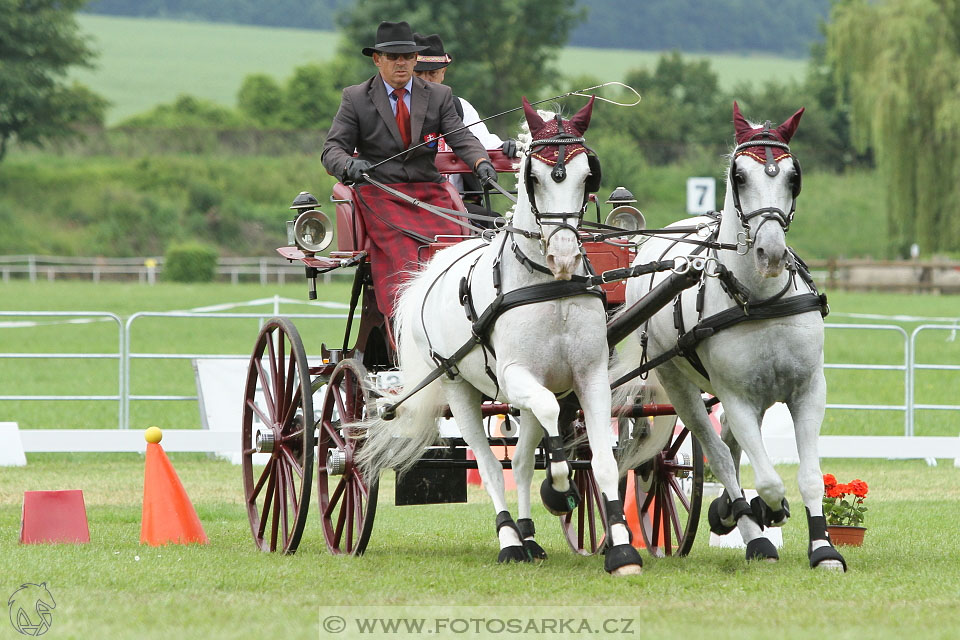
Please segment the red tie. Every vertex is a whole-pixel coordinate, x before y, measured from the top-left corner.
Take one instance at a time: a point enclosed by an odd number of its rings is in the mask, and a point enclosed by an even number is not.
[[[410,117],[409,112],[403,98],[406,93],[406,88],[398,88],[393,91],[393,95],[397,98],[396,118],[399,131],[404,144],[404,148],[408,148],[411,142],[410,121]]]

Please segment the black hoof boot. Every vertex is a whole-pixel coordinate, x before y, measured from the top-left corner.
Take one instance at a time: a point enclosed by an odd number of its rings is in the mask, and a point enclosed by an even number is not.
[[[543,505],[552,515],[559,516],[565,515],[573,511],[579,504],[579,496],[571,479],[569,480],[570,485],[567,491],[563,492],[556,491],[553,487],[551,478],[548,470],[548,474],[542,483],[540,489],[540,494]]]
[[[497,563],[522,562],[531,562],[531,557],[523,544],[505,547],[500,550]],[[508,511],[502,511],[497,515],[496,522],[496,530],[499,535],[500,528],[509,527],[516,531],[521,542],[523,538],[519,528],[510,515]]]
[[[614,575],[634,575],[642,573],[642,559],[638,551],[630,543],[613,545],[612,527],[618,524],[626,526],[626,522],[620,500],[608,500],[605,494],[602,494],[603,506],[607,521],[606,539],[607,545],[604,551],[604,568],[607,573]],[[629,528],[627,530],[630,536]]]
[[[746,549],[746,557],[747,561],[756,560],[775,561],[779,560],[779,556],[775,546],[770,540],[761,536],[748,542]]]
[[[521,537],[524,547],[532,559],[537,560],[543,560],[547,559],[547,554],[543,548],[532,538],[535,536],[535,529],[533,519],[523,518],[516,521],[521,534]]]
[[[730,518],[730,507],[731,503],[725,491],[722,495],[712,501],[708,508],[708,520],[711,532],[719,536],[725,535],[731,532],[736,526],[735,521],[729,525],[722,522]]]
[[[785,525],[790,515],[789,506],[787,499],[783,498],[781,504],[781,509],[773,511],[761,497],[757,496],[751,500],[751,507],[756,520],[764,527],[781,527]]]
[[[544,447],[547,452],[546,461],[546,477],[540,488],[540,494],[543,505],[552,515],[559,516],[565,515],[573,511],[579,504],[580,498],[572,480],[572,472],[568,471],[567,477],[569,485],[567,490],[562,492],[555,490],[552,485],[551,463],[565,461],[565,453],[563,447],[563,441],[561,437],[544,436]]]
[[[809,562],[811,568],[831,569],[847,571],[847,565],[844,558],[833,546],[826,529],[825,516],[819,516],[813,517],[807,508],[806,513],[808,521],[809,538],[808,553]],[[828,545],[813,549],[813,541],[828,541]]]

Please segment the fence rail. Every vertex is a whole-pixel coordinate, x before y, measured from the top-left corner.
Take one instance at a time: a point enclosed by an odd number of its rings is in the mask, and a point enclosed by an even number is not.
[[[807,261],[818,284],[832,290],[910,292],[960,293],[960,261],[934,260],[897,260],[832,259]],[[102,280],[136,280],[143,284],[153,284],[164,269],[163,256],[128,258],[73,257],[27,255],[0,256],[0,278],[4,282],[17,278],[56,280],[66,278],[82,278],[98,282]],[[240,282],[284,283],[288,277],[296,281],[303,277],[303,267],[277,257],[221,257],[216,272],[218,280],[236,284]],[[323,275],[324,281],[339,277],[352,277],[352,270],[338,270]]]
[[[108,280],[119,281],[137,281],[141,284],[154,285],[163,272],[165,259],[161,257],[127,258],[71,257],[24,255],[0,256],[0,280],[7,283],[12,279],[26,279],[33,283],[39,280],[55,281],[59,279],[82,279],[97,282]],[[216,273],[217,280],[234,284],[242,282],[258,282],[263,285],[274,283],[285,284],[287,277],[298,283],[304,278],[304,270],[302,265],[277,257],[219,257]],[[321,276],[324,283],[334,278],[353,278],[353,269],[348,268],[326,273]]]

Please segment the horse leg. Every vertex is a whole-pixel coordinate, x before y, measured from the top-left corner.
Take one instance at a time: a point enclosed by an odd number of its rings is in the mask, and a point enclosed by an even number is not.
[[[482,397],[478,390],[463,381],[446,381],[444,385],[451,412],[464,439],[475,455],[483,484],[492,500],[497,514],[496,521],[496,529],[500,544],[498,563],[531,561],[522,544],[520,530],[507,509],[505,495],[502,465],[491,449],[484,428],[480,408]]]
[[[740,446],[746,453],[754,469],[756,488],[759,495],[750,504],[751,515],[755,525],[766,526],[782,526],[789,516],[788,504],[784,496],[785,491],[783,483],[777,474],[766,452],[760,432],[760,416],[755,409],[749,406],[731,393],[723,394],[718,392],[719,397],[727,398],[724,407],[727,424]],[[747,542],[747,559],[760,559],[773,561],[779,559],[775,546],[758,532],[757,537],[749,539],[744,537]]]
[[[846,571],[846,563],[843,557],[833,546],[826,531],[826,524],[822,509],[823,483],[822,471],[819,463],[818,440],[824,412],[825,384],[820,374],[814,383],[815,387],[812,392],[798,395],[797,399],[787,402],[794,424],[799,457],[798,483],[802,498],[806,508],[809,536],[808,555],[811,568],[816,568],[839,571]]]
[[[730,450],[714,429],[705,407],[698,387],[690,382],[676,366],[668,362],[658,367],[657,374],[677,414],[684,424],[699,441],[705,452],[712,471],[724,486],[724,494],[711,502],[708,511],[710,530],[718,535],[724,535],[737,527],[748,546],[748,552],[752,551],[751,542],[758,539],[767,541],[762,537],[759,525],[754,521],[751,507],[744,499],[737,472]],[[754,547],[764,542],[755,542]]]
[[[515,406],[528,410],[543,427],[546,434],[544,438],[544,448],[547,454],[546,478],[541,487],[541,499],[546,509],[554,515],[563,515],[570,512],[577,506],[579,499],[571,480],[572,471],[566,460],[562,438],[559,434],[558,421],[560,410],[559,404],[553,393],[541,385],[539,381],[523,366],[513,362],[504,368],[500,374],[503,388],[510,389],[510,396]]]
[[[531,515],[531,485],[535,464],[535,450],[540,438],[541,431],[538,422],[532,413],[524,410],[521,414],[517,444],[513,458],[513,469],[518,491],[518,511],[519,517],[517,521],[524,546],[533,559],[547,559],[546,551],[535,541],[535,527]]]
[[[727,422],[726,413],[720,415],[721,431],[721,439],[726,444],[730,451],[731,457],[738,481],[740,477],[740,466],[742,449],[731,431]]]
[[[637,549],[632,546],[624,514],[622,502],[619,497],[619,476],[617,463],[613,454],[613,435],[611,425],[611,397],[606,366],[589,369],[592,374],[577,387],[577,394],[584,416],[591,453],[591,466],[594,477],[602,493],[604,510],[607,523],[607,542],[604,554],[604,567],[607,572],[616,576],[641,574],[642,570],[642,559]]]

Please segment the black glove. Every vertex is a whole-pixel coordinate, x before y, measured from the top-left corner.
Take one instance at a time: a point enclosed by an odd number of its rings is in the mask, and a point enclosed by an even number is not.
[[[490,161],[483,159],[475,169],[475,173],[482,183],[486,183],[487,181],[498,182],[498,176],[497,172]]]
[[[372,162],[358,158],[350,158],[347,162],[344,172],[344,179],[354,182],[360,182],[363,178],[363,173],[368,172],[372,166]]]
[[[510,158],[516,158],[519,154],[516,140],[508,139],[503,141],[501,148],[503,154]]]

